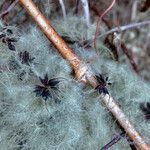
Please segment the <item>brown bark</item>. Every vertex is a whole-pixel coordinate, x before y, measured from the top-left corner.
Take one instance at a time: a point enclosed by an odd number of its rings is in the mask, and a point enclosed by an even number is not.
[[[33,19],[36,22],[47,37],[57,49],[61,54],[70,64],[75,71],[76,75],[76,76],[78,79],[90,84],[92,86],[95,88],[98,84],[94,76],[94,74],[90,67],[82,61],[64,41],[58,34],[51,25],[49,21],[45,18],[32,1],[33,0],[19,0],[19,1],[21,4],[27,11]],[[143,150],[150,150],[150,148],[146,143],[141,135],[136,131],[134,127],[130,122],[123,112],[119,107],[115,101],[111,96],[107,94],[105,95],[101,94],[102,100],[105,105],[107,108],[114,116],[127,133],[129,137],[133,140],[136,145],[138,149]]]

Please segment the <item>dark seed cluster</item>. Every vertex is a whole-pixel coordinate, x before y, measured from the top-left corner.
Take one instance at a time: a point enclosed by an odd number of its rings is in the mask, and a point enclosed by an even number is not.
[[[97,78],[98,86],[94,89],[98,90],[98,91],[101,95],[102,93],[105,94],[109,94],[109,93],[106,87],[108,85],[106,84],[111,85],[111,84],[109,81],[107,84],[108,78],[109,77],[104,78],[100,73],[99,75],[95,75],[96,80]]]
[[[4,28],[0,34],[0,38],[1,42],[7,45],[9,49],[9,50],[13,51],[17,51],[16,50],[14,43],[18,41],[17,40],[15,37],[11,37],[11,36],[13,33],[11,29],[8,29]]]
[[[25,51],[24,52],[20,52],[19,54],[19,58],[22,64],[30,65],[30,63],[32,63],[35,58],[30,56],[29,52]]]
[[[43,85],[36,85],[35,88],[34,92],[35,92],[37,97],[42,97],[45,101],[49,98],[53,98],[54,95],[52,94],[51,90],[59,91],[58,90],[58,86],[56,85],[58,85],[60,81],[59,78],[53,78],[49,80],[48,78],[48,74],[47,73],[43,79],[40,77],[39,78],[42,84]]]
[[[140,104],[140,108],[144,115],[145,119],[150,120],[150,102],[146,102],[148,103],[142,103]]]

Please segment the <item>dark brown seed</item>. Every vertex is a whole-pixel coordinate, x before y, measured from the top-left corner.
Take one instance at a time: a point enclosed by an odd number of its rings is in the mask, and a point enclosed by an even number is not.
[[[9,34],[13,34],[12,30],[11,29],[7,29],[7,33]]]
[[[8,42],[8,48],[12,51],[16,51],[15,46],[10,42]]]
[[[4,34],[0,34],[0,39],[4,37],[6,37],[6,35]]]
[[[16,42],[18,41],[14,38],[6,38],[6,41],[9,42]]]
[[[4,37],[2,40],[3,43],[6,43],[6,39]]]

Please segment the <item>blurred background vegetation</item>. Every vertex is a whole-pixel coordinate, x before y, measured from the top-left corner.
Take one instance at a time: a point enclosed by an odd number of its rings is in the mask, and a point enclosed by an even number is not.
[[[120,31],[119,37],[124,43],[128,51],[129,55],[132,55],[136,65],[138,69],[138,74],[143,78],[149,81],[150,79],[150,25],[145,25],[147,26],[142,26],[131,29],[124,31]],[[104,18],[100,25],[106,31],[112,29],[112,28],[130,24],[131,23],[141,22],[146,20],[150,20],[150,0],[117,0],[114,6]],[[2,20],[4,21],[6,25],[15,25],[22,30],[27,30],[27,26],[31,23],[31,19],[24,9],[18,4],[9,11],[9,12],[2,16]],[[63,15],[61,7],[59,0],[34,0],[39,8],[47,18],[51,20],[56,19]],[[111,0],[89,0],[90,18],[92,23],[98,20],[99,16],[107,9],[111,2]],[[107,37],[99,39],[102,41],[103,40],[108,48],[112,47],[112,51],[111,51],[116,59],[122,63],[127,63],[130,65],[130,61],[125,52],[121,50],[121,48],[117,45],[114,46],[111,39],[112,37]],[[84,15],[84,10],[81,1],[77,0],[64,0],[65,9],[67,14],[72,14],[80,17]],[[10,4],[14,3],[14,0],[1,0],[0,5],[0,15],[9,8]]]

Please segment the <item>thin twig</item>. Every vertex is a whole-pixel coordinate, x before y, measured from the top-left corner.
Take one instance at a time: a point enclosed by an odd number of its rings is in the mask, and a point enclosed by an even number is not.
[[[88,65],[83,62],[63,40],[53,28],[50,23],[42,14],[35,5],[32,0],[19,0],[19,1],[22,5],[28,12],[39,26],[44,33],[47,37],[62,55],[70,64],[74,70],[76,75],[77,79],[86,82],[84,83],[88,83],[95,88],[98,86],[98,83],[94,75],[96,75],[95,74]],[[104,96],[103,92],[101,95],[102,101],[106,106],[107,108],[114,116],[118,121],[120,124],[124,129],[128,135],[133,141],[139,149],[140,150],[149,150],[150,148],[146,143],[143,138],[136,130],[132,124],[130,122],[113,98],[110,95],[106,94]]]
[[[82,5],[84,9],[85,18],[87,26],[88,28],[90,25],[90,16],[89,5],[88,0],[80,0],[82,1]]]
[[[135,72],[139,75],[139,71],[138,67],[133,58],[132,52],[130,50],[130,54],[128,49],[124,42],[119,39],[119,44],[120,42],[119,46],[120,45],[123,51],[126,55],[129,60],[132,67]],[[115,53],[112,54],[118,54],[116,53],[117,51],[117,49],[115,45],[112,43],[114,42],[110,43],[109,40],[109,35],[113,35],[111,34],[109,34],[106,38],[105,40],[107,43],[108,44],[112,47],[113,51],[114,50],[116,49],[116,51],[114,51]],[[96,6],[91,4],[90,6],[96,14],[97,15],[99,15],[99,12]],[[109,22],[108,22],[103,18],[102,20],[106,25],[108,28],[109,30],[111,27]],[[116,56],[118,55],[113,55]],[[114,57],[117,58],[119,57]]]
[[[99,34],[99,27],[103,17],[111,10],[114,5],[116,1],[117,0],[112,0],[112,2],[108,8],[103,12],[99,18],[99,20],[97,22],[96,29],[95,33],[94,40],[93,39],[95,50],[96,48],[96,43],[97,37]]]
[[[132,53],[130,52],[129,51],[127,47],[124,42],[121,41],[121,47],[123,51],[126,55],[129,60],[132,67],[134,71],[138,74],[140,73],[138,68],[134,60]]]
[[[7,9],[3,11],[0,15],[0,18],[4,16],[12,10],[18,2],[18,0],[14,0],[8,7]]]
[[[135,23],[130,24],[122,26],[116,27],[98,36],[97,35],[97,39],[99,39],[103,37],[109,35],[107,34],[111,34],[115,32],[120,32],[121,31],[122,32],[123,31],[132,29],[137,28],[140,26],[149,25],[150,24],[150,20],[146,20],[146,21]],[[92,39],[86,39],[90,42],[86,45],[85,46],[91,45],[93,42],[93,40]]]
[[[63,0],[59,0],[59,2],[61,6],[63,14],[64,19],[66,20],[66,11],[65,7],[64,2]]]
[[[117,135],[107,144],[102,148],[99,150],[108,150],[108,148],[112,147],[112,146],[122,139],[124,136],[125,138],[125,132],[123,132]]]
[[[146,20],[148,21],[138,22],[140,23],[134,23],[122,26],[116,27],[108,31],[103,34],[100,35],[96,38],[102,38],[102,37],[115,32],[129,30],[130,29],[137,28],[137,27],[146,25],[150,24],[150,20]]]
[[[90,3],[90,7],[94,12],[97,16],[100,16],[100,12],[97,8],[95,3]],[[102,21],[107,25],[108,29],[111,29],[111,26],[109,22],[108,22],[103,16]]]

